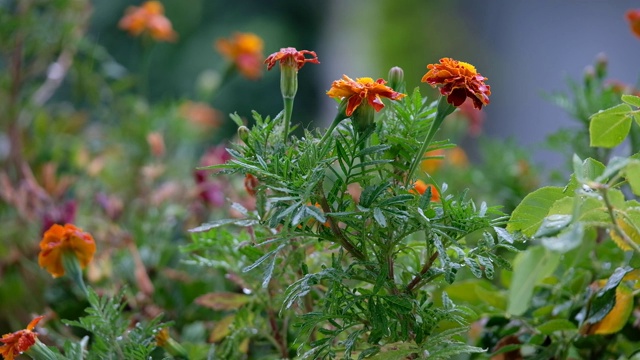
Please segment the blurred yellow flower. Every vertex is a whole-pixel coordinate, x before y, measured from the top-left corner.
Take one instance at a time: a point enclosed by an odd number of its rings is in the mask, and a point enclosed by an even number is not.
[[[55,277],[59,277],[65,274],[62,257],[65,252],[71,252],[79,261],[80,267],[84,269],[93,258],[96,248],[95,242],[92,236],[71,224],[66,224],[62,226],[58,224],[54,224],[45,233],[40,243],[40,251],[38,261],[39,265],[44,268]]]
[[[263,50],[263,40],[258,36],[252,33],[245,33],[237,32],[229,39],[218,39],[215,44],[215,48],[226,58],[233,63],[242,75],[251,80],[256,80],[260,78],[262,74]]]

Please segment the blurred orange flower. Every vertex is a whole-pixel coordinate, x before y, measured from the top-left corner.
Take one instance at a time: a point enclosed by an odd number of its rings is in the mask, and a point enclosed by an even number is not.
[[[626,17],[629,22],[631,29],[632,32],[638,37],[640,37],[640,9],[631,9],[633,10],[628,10],[626,14]]]
[[[226,58],[230,61],[234,63],[240,73],[244,76],[251,80],[258,80],[261,76],[261,71],[263,55],[263,40],[258,36],[252,33],[244,33],[236,32],[231,39],[218,39],[215,44],[215,48]]]
[[[147,1],[139,7],[133,6],[128,7],[123,17],[120,21],[118,27],[130,33],[132,36],[138,36],[146,31],[154,39],[158,41],[165,41],[172,42],[177,39],[177,33],[173,30],[171,22],[164,16],[164,6],[158,1]]]
[[[0,338],[0,342],[4,343],[4,345],[0,346],[0,353],[4,358],[6,360],[12,360],[17,356],[28,350],[31,346],[35,344],[38,334],[32,331],[40,320],[44,319],[44,316],[38,316],[31,321],[27,326],[25,330],[20,330],[13,333],[5,334]]]
[[[426,67],[430,70],[422,77],[422,82],[426,82],[435,87],[440,85],[440,92],[443,96],[447,96],[447,102],[455,106],[459,106],[463,104],[467,97],[472,98],[474,107],[482,110],[482,106],[489,104],[490,87],[483,82],[488,79],[478,73],[473,65],[455,60],[450,58],[442,58],[439,64],[430,64]]]
[[[387,82],[381,78],[375,81],[370,77],[358,78],[355,81],[344,74],[342,79],[334,81],[331,88],[327,93],[329,97],[340,99],[348,98],[348,102],[345,115],[351,116],[355,110],[360,106],[363,100],[366,100],[376,111],[380,111],[384,106],[381,97],[385,97],[394,100],[398,100],[407,95],[395,91],[391,88],[384,85]]]
[[[220,111],[217,110],[205,103],[199,102],[187,101],[180,106],[180,115],[184,117],[188,121],[193,124],[207,130],[216,128],[220,126],[223,116]]]
[[[263,62],[267,65],[267,69],[271,70],[279,60],[282,65],[289,62],[296,64],[298,70],[302,68],[306,62],[310,63],[319,64],[319,62],[316,54],[314,51],[304,50],[299,51],[295,48],[291,47],[281,48],[280,51],[274,53],[267,57],[267,59]],[[312,56],[308,59],[306,55]]]
[[[421,162],[420,166],[422,170],[429,174],[433,174],[445,163],[457,168],[465,168],[468,164],[468,158],[465,151],[459,147],[445,150],[441,149],[430,151],[424,154],[425,157],[432,157],[426,159]]]
[[[434,186],[430,184],[426,184],[425,182],[421,180],[417,180],[414,184],[414,188],[411,192],[416,192],[421,195],[423,195],[427,190],[427,189],[431,188],[431,201],[440,201],[440,195],[438,191]]]
[[[250,196],[255,196],[257,191],[257,187],[259,186],[259,181],[254,175],[247,173],[245,177],[244,183],[245,189]]]
[[[46,231],[40,243],[40,250],[38,261],[39,265],[47,270],[54,277],[58,277],[65,274],[65,270],[62,263],[62,257],[64,252],[72,252],[79,261],[81,268],[85,268],[92,259],[96,249],[95,241],[92,236],[71,224],[60,225],[54,224],[50,229]]]

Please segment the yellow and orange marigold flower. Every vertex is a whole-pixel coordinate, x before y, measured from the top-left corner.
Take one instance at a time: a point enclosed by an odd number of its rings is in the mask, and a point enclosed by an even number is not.
[[[270,70],[273,68],[278,61],[282,64],[289,62],[296,64],[298,70],[302,68],[305,63],[309,63],[320,64],[315,51],[303,50],[298,51],[296,48],[290,47],[286,48],[281,48],[280,51],[274,53],[268,56],[264,63],[267,64],[267,69]],[[306,55],[311,56],[307,59]]]
[[[44,316],[39,316],[35,318],[27,325],[26,329],[3,335],[0,341],[5,344],[0,346],[0,353],[4,358],[6,360],[12,360],[27,350],[36,343],[37,333],[33,331],[38,322],[44,318]]]
[[[356,109],[365,101],[375,109],[375,111],[379,111],[385,106],[380,98],[384,97],[393,100],[398,100],[407,95],[395,91],[391,88],[385,85],[386,81],[382,79],[374,81],[371,77],[357,78],[355,81],[344,74],[342,79],[334,81],[331,88],[327,93],[328,96],[339,99],[348,99],[347,107],[345,114],[350,117]]]
[[[629,22],[631,30],[636,36],[640,38],[640,9],[633,9],[628,11],[627,10],[626,17]]]
[[[422,82],[426,82],[435,87],[440,85],[440,93],[447,98],[447,102],[455,106],[459,106],[463,104],[467,97],[473,100],[474,107],[478,109],[482,109],[482,105],[489,105],[490,86],[486,85],[484,81],[488,79],[478,73],[473,65],[449,58],[442,58],[439,64],[430,64],[426,67],[430,70],[422,77]]]
[[[440,201],[440,195],[437,189],[433,185],[425,183],[425,182],[421,180],[417,180],[414,184],[414,188],[411,192],[416,192],[421,195],[425,195],[424,194],[427,190],[427,189],[431,188],[431,201]]]
[[[164,6],[158,1],[152,1],[144,2],[140,7],[132,6],[128,7],[123,17],[119,23],[119,27],[134,36],[138,36],[146,32],[154,39],[158,41],[167,41],[171,42],[177,40],[177,34],[174,30],[170,21],[164,15]]]
[[[262,73],[263,49],[263,40],[258,36],[252,33],[243,33],[237,32],[229,39],[218,39],[215,44],[216,49],[226,58],[233,63],[241,74],[251,80],[255,80],[259,79]]]
[[[95,242],[92,236],[71,224],[66,224],[62,226],[58,224],[54,224],[50,229],[46,231],[40,243],[40,250],[38,261],[39,265],[47,270],[54,277],[58,277],[65,274],[62,257],[65,252],[71,252],[79,261],[80,267],[84,269],[93,258],[96,248]]]

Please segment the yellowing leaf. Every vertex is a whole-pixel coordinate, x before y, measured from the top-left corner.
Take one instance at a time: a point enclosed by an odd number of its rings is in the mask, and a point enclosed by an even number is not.
[[[637,244],[640,244],[640,234],[637,229],[634,225],[629,223],[626,219],[622,218],[617,218],[616,223],[621,230],[634,242]],[[617,246],[624,251],[629,251],[633,249],[631,247],[613,228],[610,232],[610,236]]]
[[[620,284],[616,289],[616,303],[610,312],[599,322],[590,327],[587,334],[597,334],[604,335],[616,333],[622,329],[626,323],[633,309],[633,294],[630,288]]]
[[[251,297],[243,294],[226,292],[218,292],[216,293],[210,293],[200,296],[194,300],[195,302],[200,305],[216,310],[234,310],[239,308],[251,300]]]
[[[230,332],[230,327],[235,317],[235,313],[234,315],[230,315],[223,318],[216,323],[209,337],[209,342],[214,343],[220,341],[226,337]]]

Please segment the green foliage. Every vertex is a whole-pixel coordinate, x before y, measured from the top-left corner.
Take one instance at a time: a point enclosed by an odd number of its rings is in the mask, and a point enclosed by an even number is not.
[[[131,327],[131,320],[125,317],[124,310],[126,303],[124,299],[124,291],[115,297],[99,296],[91,289],[88,296],[90,307],[86,309],[87,315],[73,321],[62,321],[67,325],[79,327],[91,333],[91,351],[87,353],[87,359],[137,359],[141,360],[148,359],[151,353],[156,348],[155,339],[156,333],[168,324],[161,324],[161,315],[144,324],[137,322]],[[76,350],[74,346],[69,345],[69,350]]]
[[[337,128],[333,136],[323,138],[307,130],[302,138],[293,138],[289,146],[282,145],[281,115],[272,119],[253,113],[254,124],[248,131],[243,129],[244,143],[235,144],[229,151],[233,158],[227,163],[209,167],[226,174],[241,173],[257,178],[256,211],[241,210],[243,218],[235,220],[222,220],[195,228],[193,244],[184,248],[196,263],[223,269],[227,272],[246,273],[253,295],[252,306],[261,306],[268,315],[277,303],[281,317],[289,320],[294,309],[301,313],[296,321],[298,353],[304,358],[320,359],[377,357],[426,352],[437,358],[447,358],[457,353],[481,351],[450,338],[462,330],[473,312],[458,306],[443,291],[438,299],[433,292],[455,282],[460,269],[468,269],[474,277],[492,279],[498,267],[511,267],[499,252],[504,249],[513,250],[513,237],[500,227],[506,220],[497,209],[468,200],[465,193],[446,195],[447,185],[437,186],[442,198],[437,202],[432,200],[431,190],[422,195],[404,185],[410,164],[423,156],[415,150],[421,148],[433,120],[436,104],[427,102],[416,88],[410,96],[388,105],[377,121],[377,127],[358,130],[346,119]],[[234,327],[224,344],[247,336],[243,326],[234,319]],[[389,344],[416,344],[408,349],[392,349]],[[432,143],[431,149],[449,147],[446,141]],[[289,345],[279,344],[277,335],[272,339],[282,352]],[[268,339],[271,325],[257,336]],[[444,323],[454,326],[452,332],[444,331]],[[261,269],[261,281],[251,274]],[[247,229],[239,232],[229,224]],[[240,311],[249,305],[239,305]],[[234,115],[237,124],[243,123]]]

